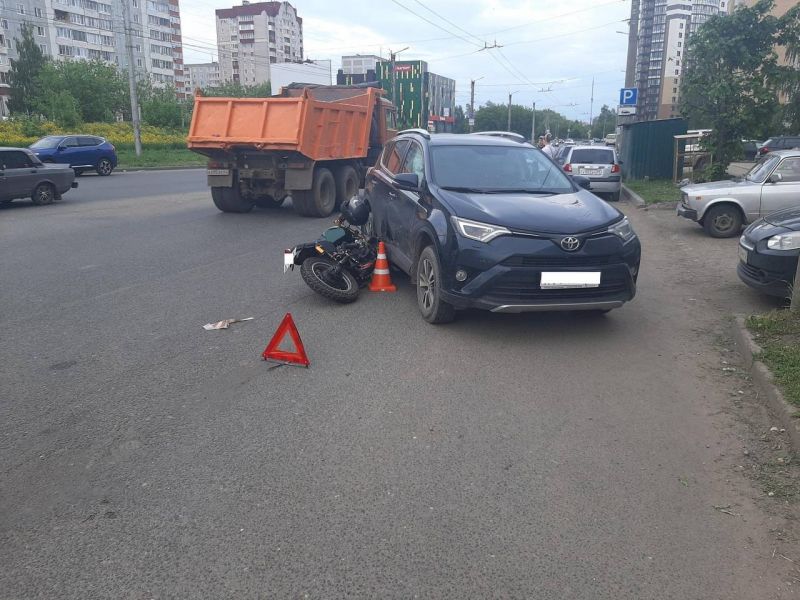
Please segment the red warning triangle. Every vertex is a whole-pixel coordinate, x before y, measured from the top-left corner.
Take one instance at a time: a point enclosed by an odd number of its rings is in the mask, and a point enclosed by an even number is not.
[[[290,313],[287,313],[264,351],[262,355],[264,360],[269,360],[282,363],[299,365],[308,367],[310,363],[308,359],[298,331]],[[290,352],[278,349],[281,343],[282,343],[288,332],[295,346],[295,352]]]

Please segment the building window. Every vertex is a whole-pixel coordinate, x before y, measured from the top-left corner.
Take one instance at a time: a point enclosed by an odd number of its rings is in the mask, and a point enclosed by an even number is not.
[[[683,37],[683,33],[681,32],[679,32],[679,38],[682,38]]]
[[[8,30],[9,26],[8,27],[8,22],[6,19],[2,19],[0,22],[0,24],[4,30]]]
[[[676,76],[679,75],[679,69],[677,69],[676,68],[675,73]]]
[[[20,14],[24,15],[25,13],[25,8],[23,4],[18,4],[17,12]]]
[[[680,29],[683,29],[684,28],[684,24],[682,21],[679,25]]]
[[[35,16],[39,18],[40,18],[43,16],[42,11],[40,8],[35,8],[34,11]]]
[[[39,36],[43,36],[45,35],[44,28],[40,26],[37,26],[37,35]]]

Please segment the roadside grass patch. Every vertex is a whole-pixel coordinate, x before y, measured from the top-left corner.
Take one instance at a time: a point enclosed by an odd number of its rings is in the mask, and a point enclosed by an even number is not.
[[[680,199],[680,189],[670,180],[632,180],[624,182],[627,187],[642,197],[648,205],[670,202],[678,202]]]
[[[180,148],[160,146],[153,147],[144,145],[142,149],[142,155],[137,158],[134,148],[126,146],[117,147],[118,163],[118,169],[125,169],[147,167],[161,167],[204,166],[208,159],[201,155],[190,151],[184,147]]]
[[[800,314],[794,313],[788,310],[778,310],[762,315],[754,315],[748,318],[747,323],[748,328],[755,334],[756,340],[763,350],[758,358],[764,362],[773,373],[777,382],[783,389],[788,401],[800,409]]]

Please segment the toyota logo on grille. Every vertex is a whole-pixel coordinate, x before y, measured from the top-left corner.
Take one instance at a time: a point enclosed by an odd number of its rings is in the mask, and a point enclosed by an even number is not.
[[[575,251],[580,247],[580,240],[576,237],[572,236],[568,236],[561,239],[560,244],[563,249],[570,252]]]

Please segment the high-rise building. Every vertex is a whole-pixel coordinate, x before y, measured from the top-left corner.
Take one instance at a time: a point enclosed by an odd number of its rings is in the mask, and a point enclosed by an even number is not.
[[[637,120],[663,119],[678,116],[678,109],[680,82],[685,57],[686,43],[692,32],[714,15],[729,12],[731,0],[632,0],[626,82],[626,86],[638,88]]]
[[[394,102],[397,107],[397,121],[401,128],[413,127],[428,128],[438,132],[452,131],[454,120],[455,98],[455,80],[429,72],[426,61],[395,61],[394,66],[394,77],[392,73],[392,62],[383,60],[377,64],[378,78],[382,88],[387,92],[386,97]]]
[[[135,67],[141,76],[149,77],[155,86],[173,85],[179,98],[185,97],[179,0],[0,0],[0,101],[0,116],[5,115],[8,92],[8,73],[11,63],[17,56],[16,39],[20,39],[23,25],[30,25],[35,39],[45,55],[56,60],[101,60],[127,69],[122,1],[130,2],[133,37]]]
[[[216,11],[217,48],[222,82],[234,82],[243,85],[255,85],[270,81],[270,64],[286,62],[303,63],[303,37],[302,20],[289,2],[262,2],[252,3],[244,0],[242,5]]]
[[[189,94],[193,95],[196,89],[202,89],[218,87],[221,85],[219,62],[210,62],[212,63],[185,64],[185,73],[187,89]]]

